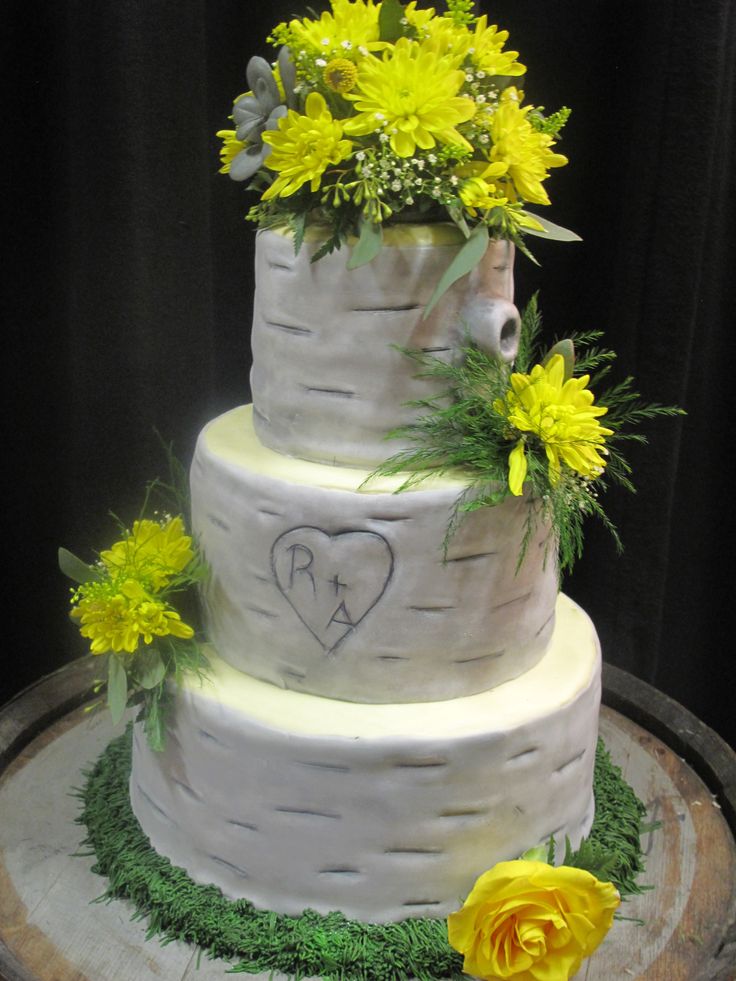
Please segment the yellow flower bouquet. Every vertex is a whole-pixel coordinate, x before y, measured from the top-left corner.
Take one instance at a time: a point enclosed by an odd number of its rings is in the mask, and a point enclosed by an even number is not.
[[[71,618],[78,622],[81,635],[90,642],[91,655],[107,657],[106,680],[98,685],[107,687],[107,704],[114,722],[119,722],[128,704],[138,704],[150,744],[157,749],[163,749],[167,703],[166,679],[171,676],[178,680],[182,673],[192,671],[203,673],[207,663],[197,641],[195,628],[182,617],[179,607],[190,605],[192,620],[196,615],[192,588],[206,576],[206,567],[180,515],[156,514],[152,518],[140,517],[130,529],[120,525],[122,537],[108,549],[101,552],[96,563],[87,564],[66,549],[59,549],[60,570],[78,584],[71,591]],[[160,485],[155,481],[149,488],[149,493]]]
[[[260,192],[260,200],[248,215],[262,226],[290,225],[299,244],[307,222],[327,225],[331,235],[315,258],[338,247],[350,234],[360,236],[351,261],[354,266],[370,261],[381,247],[382,225],[394,220],[450,220],[460,227],[470,244],[455,262],[457,277],[472,268],[489,237],[510,239],[524,249],[523,235],[529,233],[570,240],[577,237],[528,209],[550,204],[545,184],[551,170],[568,162],[554,147],[570,112],[565,108],[546,117],[542,109],[526,103],[520,84],[527,71],[515,51],[507,49],[508,32],[473,14],[469,0],[447,0],[446,13],[397,0],[330,0],[330,9],[317,17],[298,17],[276,26],[269,39],[279,50],[275,64],[255,56],[246,69],[249,90],[235,99],[231,117],[234,128],[220,130],[222,172]]]

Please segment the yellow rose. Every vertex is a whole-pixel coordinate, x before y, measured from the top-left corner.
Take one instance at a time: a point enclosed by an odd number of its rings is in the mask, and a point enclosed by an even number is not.
[[[612,884],[598,881],[590,872],[565,866],[555,867],[536,861],[517,860],[499,863],[479,878],[462,908],[448,917],[448,935],[451,946],[464,955],[464,972],[489,980],[508,979],[515,981],[567,981],[579,968],[582,961],[598,947],[612,924],[614,913],[620,903],[619,894]]]

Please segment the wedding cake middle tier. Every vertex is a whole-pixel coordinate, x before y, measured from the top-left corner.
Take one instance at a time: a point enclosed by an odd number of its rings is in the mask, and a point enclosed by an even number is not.
[[[367,471],[327,466],[288,457],[262,446],[254,432],[251,407],[240,407],[211,422],[200,435],[191,472],[193,524],[212,572],[204,594],[209,634],[220,656],[240,671],[284,688],[356,702],[413,702],[455,698],[491,689],[528,671],[544,656],[554,629],[557,571],[546,527],[537,527],[527,543],[524,562],[518,562],[530,506],[525,498],[508,498],[502,505],[473,512],[461,522],[443,556],[442,543],[456,501],[465,484],[459,478],[430,478],[416,488],[398,493],[399,478],[370,479]]]

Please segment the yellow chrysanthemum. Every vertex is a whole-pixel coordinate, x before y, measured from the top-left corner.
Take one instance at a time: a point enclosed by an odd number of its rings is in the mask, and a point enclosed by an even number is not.
[[[322,175],[328,166],[337,164],[351,154],[353,146],[351,141],[343,139],[343,124],[333,118],[322,95],[312,91],[305,100],[305,116],[291,109],[278,123],[278,130],[263,132],[263,141],[272,147],[272,151],[265,161],[265,165],[280,174],[262,196],[263,201],[276,197],[289,197],[306,183],[310,182],[312,191],[318,190]]]
[[[194,557],[191,537],[186,535],[182,518],[178,516],[159,522],[146,519],[134,522],[131,536],[114,544],[109,550],[102,552],[100,557],[104,566],[112,576],[132,578],[146,583],[155,592],[166,586],[173,576],[182,571]]]
[[[507,204],[508,200],[501,189],[496,186],[493,182],[467,172],[467,168],[458,168],[457,176],[464,178],[458,189],[458,195],[468,211],[472,216],[476,216],[479,211],[487,211],[494,207]],[[487,178],[492,177],[487,168],[483,168]],[[499,172],[503,173],[504,167]]]
[[[236,132],[233,130],[220,130],[215,135],[222,140],[223,144],[219,152],[222,165],[218,173],[229,174],[231,164],[234,158],[245,148],[246,144],[236,138]]]
[[[476,22],[474,32],[469,38],[469,47],[472,61],[476,68],[491,76],[508,76],[517,77],[525,74],[526,70],[525,66],[516,61],[519,52],[502,50],[508,38],[508,31],[499,31],[495,24],[489,27],[487,23],[487,15],[483,14]]]
[[[510,198],[515,193],[525,201],[549,205],[549,199],[542,183],[548,176],[549,168],[563,166],[568,162],[566,157],[553,151],[554,140],[550,135],[537,131],[527,119],[531,106],[521,106],[518,92],[513,88],[505,89],[497,108],[490,121],[489,128],[492,145],[489,155],[491,166],[504,164],[505,176],[510,185],[508,191]],[[489,171],[485,171],[479,175],[484,178]],[[499,170],[494,166],[494,177]]]
[[[524,212],[518,204],[512,204],[506,196],[502,185],[494,183],[492,179],[494,175],[493,165],[485,167],[481,164],[479,170],[486,174],[486,179],[476,176],[478,168],[472,161],[457,168],[456,175],[462,179],[458,189],[458,195],[469,214],[475,218],[480,213],[486,213],[495,208],[501,208],[505,213],[508,222],[520,228],[526,228],[540,232],[544,231],[542,224],[532,216]],[[494,165],[499,168],[498,173],[502,173],[506,169],[501,165]]]
[[[133,653],[138,649],[141,638],[145,644],[150,644],[155,636],[160,637],[170,635],[185,639],[192,638],[194,630],[182,621],[178,613],[167,604],[149,595],[138,581],[130,579],[121,582],[105,581],[90,582],[80,587],[75,594],[71,615],[81,623],[80,634],[91,641],[90,647],[93,654],[98,655],[111,651]]]
[[[602,427],[597,420],[608,411],[605,407],[594,406],[594,395],[587,387],[589,375],[565,380],[564,358],[557,353],[544,365],[535,365],[530,374],[512,373],[510,380],[510,389],[505,398],[494,401],[493,409],[507,419],[510,425],[520,432],[535,435],[544,446],[548,461],[550,482],[557,483],[563,463],[585,478],[594,479],[602,473],[606,464],[605,456],[601,455],[606,437],[612,435],[612,430]],[[522,435],[511,451],[509,462],[509,487],[513,495],[521,495],[527,470],[525,439]]]
[[[288,26],[296,48],[326,55],[337,53],[345,55],[362,47],[372,50],[381,45],[379,41],[379,25],[378,21],[380,5],[376,6],[373,0],[332,0],[331,7],[332,11],[323,12],[318,21],[307,18],[293,19]]]
[[[354,102],[358,114],[345,122],[345,132],[359,137],[381,130],[387,134],[392,149],[400,157],[411,157],[417,148],[430,149],[439,143],[462,145],[473,149],[455,127],[471,118],[475,112],[475,102],[458,94],[465,80],[464,73],[456,68],[452,60],[439,56],[428,41],[425,45],[401,37],[392,49],[385,51],[382,58],[367,57],[360,63],[355,93],[347,93],[346,98]]]
[[[486,14],[478,18],[472,31],[465,26],[457,24],[451,17],[445,16],[426,18],[421,16],[427,11],[416,11],[412,16],[407,9],[405,16],[422,38],[430,39],[439,53],[454,58],[459,66],[468,57],[474,68],[488,76],[523,76],[526,71],[525,66],[516,61],[519,52],[502,50],[509,36],[508,31],[499,31],[495,25],[488,27]]]
[[[422,24],[418,17],[410,18],[407,14],[407,19],[417,27],[419,34],[438,54],[452,60],[455,67],[459,67],[465,59],[472,44],[472,36],[466,27],[456,24],[452,18],[442,16],[429,19]],[[422,11],[417,13],[426,13]]]
[[[426,8],[418,9],[416,0],[411,0],[404,9],[403,14],[408,23],[421,35],[425,34],[428,27],[435,18],[435,8]]]

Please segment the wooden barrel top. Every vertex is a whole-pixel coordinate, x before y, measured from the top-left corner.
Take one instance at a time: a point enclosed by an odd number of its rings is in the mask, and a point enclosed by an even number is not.
[[[74,823],[80,805],[72,790],[83,782],[81,771],[94,761],[114,733],[106,714],[86,712],[96,665],[86,657],[39,681],[0,710],[0,980],[18,981],[223,981],[228,964],[199,958],[197,950],[184,944],[146,941],[144,922],[131,920],[132,909],[127,902],[93,903],[104,891],[105,881],[91,872],[93,857],[76,855],[84,830]],[[643,926],[629,920],[617,922],[596,956],[585,962],[575,981],[736,981],[736,754],[714,733],[668,697],[622,671],[605,666],[601,733],[613,758],[662,828],[646,835],[647,870],[642,880],[656,888],[626,902],[623,914],[645,921]]]

